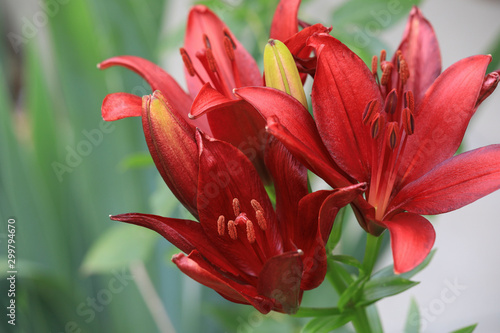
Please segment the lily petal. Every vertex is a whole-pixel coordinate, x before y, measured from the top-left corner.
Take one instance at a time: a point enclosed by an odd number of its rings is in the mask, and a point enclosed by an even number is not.
[[[198,161],[197,154],[198,150],[194,138],[194,132],[190,125],[185,122],[165,99],[160,91],[155,91],[152,96],[144,96],[143,101],[143,107],[142,120],[146,141],[153,160],[162,177],[173,193],[179,200],[191,213],[194,217],[198,218],[196,202],[198,179]]]
[[[475,106],[476,110],[482,102],[488,97],[491,95],[498,85],[500,81],[500,70],[498,70],[488,74],[485,78],[477,101]]]
[[[113,121],[128,117],[132,117],[141,116],[142,110],[142,101],[141,97],[132,94],[124,93],[115,93],[111,94],[108,94],[103,101],[102,107],[101,108],[102,116],[105,121]]]
[[[234,88],[239,86],[235,80],[235,74],[232,63],[226,52],[224,40],[226,36],[232,40],[234,56],[236,67],[236,74],[239,78],[241,86],[245,86],[262,85],[262,78],[258,66],[253,58],[230,31],[223,21],[220,20],[211,10],[206,7],[201,5],[197,5],[192,8],[189,14],[188,19],[184,47],[193,62],[193,65],[204,82],[212,82],[206,73],[204,67],[196,56],[197,51],[206,49],[206,41],[205,37],[208,38],[214,58],[220,71],[219,75],[224,83],[228,85],[229,92]],[[186,79],[190,93],[194,96],[201,88],[203,84],[196,76],[192,77],[186,73]]]
[[[237,198],[240,206],[239,210],[255,223],[255,243],[263,247],[263,252],[269,256],[277,255],[281,252],[283,242],[277,229],[276,217],[270,200],[255,169],[249,160],[236,148],[228,143],[210,138],[197,131],[197,141],[199,148],[199,162],[200,168],[198,184],[198,210],[200,217],[200,221],[210,241],[218,246],[220,250],[236,267],[250,275],[260,272],[262,263],[251,250],[253,246],[249,243],[247,231],[238,229],[238,239],[231,239],[228,233],[219,234],[218,225],[218,219],[222,214],[226,222],[236,218],[233,208],[233,199]],[[265,231],[258,227],[256,214],[252,205],[252,200],[257,200],[262,208],[267,227]]]
[[[195,251],[186,256],[182,254],[178,254],[173,256],[172,260],[178,267],[181,271],[196,281],[216,291],[226,298],[234,302],[253,305],[258,310],[262,313],[266,314],[273,309],[274,305],[273,301],[258,294],[255,288],[249,285],[244,284],[240,284],[228,278],[216,270],[210,265]]]
[[[298,12],[301,0],[281,0],[277,6],[273,18],[271,25],[270,34],[270,38],[279,40],[283,42],[293,35],[298,32]]]
[[[483,84],[486,68],[491,60],[491,56],[479,55],[463,59],[457,62],[444,71],[427,91],[415,114],[415,129],[413,134],[409,136],[401,164],[400,172],[402,177],[402,186],[422,176],[436,165],[449,158],[456,152],[463,138],[466,129],[471,118],[475,111],[475,106]]]
[[[393,256],[395,273],[399,274],[407,272],[414,268],[424,260],[431,250],[435,240],[435,233],[434,229],[429,221],[423,217],[419,215],[411,213],[400,213],[391,218],[379,223],[389,230],[391,238],[391,245]]]
[[[441,163],[425,175],[404,187],[393,200],[394,208],[400,208],[419,214],[438,214],[448,212],[462,207],[494,191],[500,189],[500,145],[491,145],[457,155]]]
[[[319,34],[309,37],[309,45],[314,46],[318,55],[317,68],[312,91],[312,96],[314,115],[321,137],[330,154],[339,166],[343,169],[352,177],[363,182],[369,180],[369,175],[371,156],[371,138],[362,121],[362,116],[366,106],[371,100],[377,100],[383,105],[380,93],[371,72],[361,59],[341,42],[327,34]]]
[[[177,219],[148,214],[134,213],[115,215],[110,217],[112,220],[124,222],[140,226],[145,227],[158,233],[175,246],[185,253],[189,253],[195,249],[201,253],[205,259],[209,261],[214,265],[236,276],[240,276],[240,272],[230,264],[220,252],[211,243],[207,241],[207,237],[203,230],[200,223],[189,220]]]
[[[411,90],[415,97],[416,101],[420,101],[427,90],[441,73],[441,57],[438,42],[433,28],[429,21],[425,18],[417,7],[413,7],[410,13],[402,41],[398,48],[402,53],[408,65],[410,75],[405,87],[406,90]],[[392,62],[396,65],[396,54]],[[397,75],[397,71],[394,71],[394,75]]]
[[[277,301],[282,307],[283,312],[290,314],[296,313],[298,309],[302,295],[300,287],[301,283],[302,269],[301,252],[297,251],[292,252],[287,252],[269,259],[265,264],[259,276],[259,281],[257,289],[260,294]]]

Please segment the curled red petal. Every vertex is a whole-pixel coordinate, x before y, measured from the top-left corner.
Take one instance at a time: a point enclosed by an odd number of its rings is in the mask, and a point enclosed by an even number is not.
[[[394,216],[389,220],[385,220],[379,223],[389,230],[391,238],[391,245],[394,262],[394,270],[396,274],[408,272],[417,266],[424,260],[431,250],[435,240],[435,232],[433,227],[429,221],[423,217],[419,215],[411,213],[401,213]]]
[[[299,307],[302,295],[302,291],[300,287],[303,268],[300,251],[293,251],[291,252],[286,252],[280,255],[272,257],[265,263],[263,268],[259,275],[257,290],[262,295],[271,299],[275,299],[280,306],[282,312],[290,314],[295,314]]]
[[[132,117],[141,116],[142,110],[142,98],[132,94],[124,93],[114,93],[106,96],[104,100],[101,108],[102,116],[105,121],[113,121],[128,117]]]
[[[374,99],[383,104],[378,87],[375,82],[371,72],[361,59],[338,40],[326,34],[318,34],[309,37],[309,45],[313,46],[318,54],[317,67],[312,90],[312,100],[314,115],[318,130],[325,145],[336,163],[352,177],[360,181],[368,181],[371,161],[371,153],[372,139],[369,132],[362,122],[362,116],[367,104]]]
[[[258,310],[265,315],[275,307],[273,300],[262,296],[257,293],[256,288],[252,285],[239,283],[227,277],[206,262],[197,251],[194,251],[187,256],[179,254],[173,256],[172,260],[178,267],[181,271],[196,281],[208,287],[213,289],[219,293],[224,297],[234,302],[253,305]]]
[[[427,90],[441,73],[441,58],[439,46],[433,27],[417,7],[414,7],[410,13],[404,34],[401,43],[398,48],[402,53],[408,65],[410,75],[404,89],[413,91],[417,103],[421,100]],[[393,61],[395,65],[397,60],[395,55]],[[397,75],[397,71],[393,71],[393,75]]]
[[[500,189],[500,145],[491,145],[460,154],[445,161],[420,178],[402,188],[393,201],[393,209],[400,208],[419,214],[436,214],[448,212],[462,207],[494,191]]]
[[[147,144],[152,157],[155,164],[162,177],[173,193],[186,208],[198,219],[197,203],[198,165],[197,148],[192,127],[182,118],[180,118],[174,108],[163,97],[162,92],[156,91],[152,96],[145,96],[143,99],[143,110],[142,119],[144,132]]]
[[[491,95],[498,85],[500,81],[500,70],[498,70],[488,74],[484,79],[484,81],[479,95],[475,106],[477,110],[477,108],[485,99]]]
[[[491,60],[491,56],[479,55],[463,59],[457,62],[444,71],[427,91],[423,100],[418,107],[414,115],[415,129],[413,134],[408,137],[407,144],[401,161],[400,174],[402,178],[402,186],[420,177],[438,164],[454,155],[460,145],[469,122],[476,109],[475,106],[483,84],[487,66]]]

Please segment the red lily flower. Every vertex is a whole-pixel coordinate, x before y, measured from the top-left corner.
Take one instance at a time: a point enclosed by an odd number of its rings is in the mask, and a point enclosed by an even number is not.
[[[461,142],[470,119],[479,105],[496,87],[500,79],[498,71],[484,76],[491,57],[482,55],[470,57],[457,62],[441,74],[439,50],[432,27],[416,7],[411,13],[402,43],[392,62],[385,61],[385,51],[381,56],[382,76],[377,75],[378,59],[374,58],[371,71],[351,50],[334,38],[325,34],[318,34],[309,38],[309,45],[314,47],[318,56],[312,94],[314,114],[317,130],[311,125],[298,128],[289,116],[308,118],[305,109],[285,95],[270,89],[246,88],[236,90],[239,95],[260,110],[266,107],[258,100],[263,96],[275,99],[274,112],[276,116],[268,118],[268,131],[280,139],[295,156],[334,187],[345,186],[345,181],[367,182],[370,186],[363,196],[359,196],[352,205],[361,226],[370,234],[379,235],[385,228],[390,231],[395,273],[410,271],[426,257],[434,243],[435,233],[429,221],[420,215],[445,213],[468,204],[500,188],[500,145],[492,145],[454,156]],[[337,165],[347,173],[349,177],[339,178]]]
[[[242,150],[252,161],[263,178],[267,180],[269,176],[264,163],[264,149],[266,140],[265,121],[253,107],[241,99],[236,99],[232,92],[234,88],[249,86],[263,86],[263,79],[255,61],[221,20],[206,7],[200,5],[192,8],[189,13],[184,47],[180,51],[185,67],[185,73],[189,94],[184,91],[171,76],[156,65],[142,58],[131,56],[120,56],[111,58],[97,65],[101,70],[116,65],[125,67],[139,74],[149,83],[153,90],[161,90],[165,98],[190,126],[196,126],[212,136],[230,143]],[[105,97],[102,107],[103,119],[110,121],[128,117],[141,115],[141,97],[126,93],[114,93]],[[298,33],[297,14],[300,1],[294,0],[282,0],[277,8],[287,7],[286,11],[276,10],[275,19],[285,22],[282,28],[278,25],[273,25],[273,33],[288,38]],[[305,46],[306,36],[318,31],[322,27],[318,25],[303,32],[298,36],[291,38],[290,44],[297,50],[297,54],[302,55],[312,48]],[[291,28],[295,21],[295,29]],[[189,113],[192,107],[192,115]]]
[[[172,259],[182,272],[199,282],[213,289],[230,301],[252,305],[262,313],[267,313],[272,310],[294,314],[298,308],[303,291],[317,287],[322,281],[326,273],[326,258],[325,245],[338,209],[348,203],[365,189],[365,183],[332,191],[322,191],[308,194],[306,170],[274,139],[268,144],[266,163],[273,177],[277,199],[275,212],[258,173],[247,157],[231,144],[208,137],[199,130],[193,133],[158,90],[151,96],[144,96],[142,119],[148,147],[164,179],[181,185],[178,189],[182,198],[189,202],[195,196],[196,205],[192,206],[200,222],[136,213],[116,215],[112,219],[146,227],[156,231],[188,255],[177,254]],[[183,175],[174,168],[184,168]],[[181,175],[183,179],[175,179]]]

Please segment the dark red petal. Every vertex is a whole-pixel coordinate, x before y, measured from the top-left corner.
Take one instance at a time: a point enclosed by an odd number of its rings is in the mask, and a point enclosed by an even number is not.
[[[475,107],[477,108],[485,99],[491,95],[498,85],[500,81],[500,70],[498,70],[488,74],[484,79],[483,85],[482,87]]]
[[[102,116],[105,121],[112,121],[117,120],[128,117],[132,117],[141,116],[142,110],[142,98],[132,94],[124,93],[114,93],[112,94],[108,94],[103,101],[102,107],[101,108]]]
[[[258,285],[257,289],[260,294],[269,298],[274,299],[281,305],[283,313],[294,314],[298,310],[302,296],[302,292],[300,288],[303,267],[300,252],[294,251],[284,253],[280,255],[273,257],[266,262],[259,276]]]
[[[193,128],[177,115],[173,107],[163,97],[162,93],[156,91],[152,96],[145,96],[143,99],[143,110],[142,119],[145,136],[148,147],[156,166],[162,177],[173,193],[186,208],[198,219],[198,214],[196,206],[197,189],[198,181],[198,151],[194,136]]]
[[[236,95],[242,98],[254,106],[268,121],[268,130],[274,130],[279,131],[279,127],[284,127],[288,132],[287,136],[291,138],[295,137],[298,141],[299,146],[291,147],[284,141],[282,141],[292,153],[296,157],[304,163],[305,159],[299,156],[307,155],[306,159],[310,159],[317,164],[323,164],[322,168],[331,172],[330,176],[324,179],[335,179],[335,183],[331,186],[337,187],[349,185],[349,183],[340,173],[340,171],[335,171],[336,166],[322,142],[317,130],[314,120],[304,106],[294,98],[283,92],[276,89],[264,87],[245,87],[235,91]],[[318,168],[312,168],[314,172],[320,172]],[[306,162],[306,166],[311,166],[312,164]]]
[[[209,129],[207,124],[206,119],[202,119],[194,121],[189,119],[188,116],[192,101],[192,97],[187,94],[171,76],[160,67],[153,63],[145,59],[134,56],[118,56],[106,60],[102,62],[97,66],[101,69],[105,69],[114,66],[122,66],[136,73],[146,80],[151,87],[153,91],[160,90],[168,101],[186,121],[193,123],[193,125],[209,133]]]
[[[312,101],[315,120],[322,139],[336,163],[351,176],[360,181],[368,181],[371,161],[371,152],[372,140],[368,129],[363,125],[362,118],[363,113],[368,103],[373,100],[378,100],[383,105],[379,90],[371,72],[361,59],[338,40],[326,34],[318,34],[309,38],[309,45],[314,46],[318,55],[317,67],[312,92]]]
[[[428,90],[415,113],[415,131],[408,139],[401,163],[400,172],[402,178],[402,186],[420,177],[438,164],[454,155],[462,141],[465,131],[474,112],[476,103],[483,84],[486,69],[491,59],[491,56],[478,55],[460,60],[443,72]]]
[[[304,252],[303,258],[304,268],[302,279],[301,289],[306,290],[315,288],[321,284],[325,277],[327,266],[327,259],[325,250],[325,246],[331,231],[336,216],[340,208],[350,203],[356,196],[361,194],[367,188],[365,183],[338,189],[331,191],[317,191],[309,194],[300,201],[299,208],[299,213],[296,220],[298,222],[293,224],[292,239],[297,248]]]
[[[401,50],[404,57],[409,67],[410,75],[404,90],[412,90],[417,103],[421,100],[427,90],[432,84],[441,72],[441,57],[438,42],[433,28],[429,21],[425,18],[417,7],[414,7],[410,13],[402,41],[398,49]],[[396,66],[396,60],[394,57],[393,61]],[[395,76],[397,71],[393,71]]]
[[[209,261],[221,269],[234,275],[239,276],[240,272],[230,264],[214,245],[209,243],[206,235],[200,223],[194,221],[170,218],[147,214],[131,213],[111,216],[110,219],[128,223],[148,228],[158,233],[175,246],[185,253],[189,253],[196,249]]]
[[[379,223],[389,230],[391,238],[391,245],[394,262],[394,270],[396,274],[399,274],[407,272],[414,268],[424,260],[431,250],[435,240],[435,232],[433,227],[429,221],[423,217],[419,215],[411,213],[400,213],[388,220]]]
[[[271,25],[270,34],[270,38],[279,40],[283,42],[293,35],[298,32],[298,12],[301,0],[281,0],[277,6],[273,18]]]
[[[448,212],[464,206],[496,190],[500,189],[500,145],[493,145],[476,149],[453,157],[441,163],[425,175],[404,187],[393,200],[392,204],[395,208],[399,207],[418,214],[436,214]]]
[[[181,271],[196,281],[216,291],[226,298],[234,302],[253,305],[258,310],[265,315],[274,308],[274,301],[258,294],[254,286],[246,284],[241,284],[233,280],[222,274],[211,266],[194,250],[188,257],[182,254],[173,255],[172,260],[178,267]]]
[[[231,61],[226,53],[224,42],[225,32],[229,35],[235,45],[234,54],[237,67],[237,71],[241,81],[242,86],[262,85],[262,78],[258,67],[255,61],[222,21],[208,8],[202,5],[198,5],[193,7],[189,13],[184,47],[193,62],[195,68],[201,76],[204,82],[211,82],[202,65],[196,57],[196,52],[206,49],[204,36],[208,37],[214,57],[221,72],[219,75],[224,82],[228,85],[229,91],[236,87]],[[186,73],[186,78],[189,90],[192,95],[196,95],[203,85],[196,76],[192,77]]]
[[[293,229],[296,224],[300,224],[302,222],[296,221],[299,207],[299,201],[309,193],[307,181],[307,169],[298,161],[291,154],[277,138],[271,137],[266,149],[266,164],[272,176],[274,186],[276,195],[276,213],[284,241],[289,238],[288,230]]]
[[[223,215],[226,222],[236,218],[232,204],[234,197],[239,200],[241,212],[246,214],[249,219],[253,222],[256,239],[255,244],[262,247],[262,251],[268,258],[282,252],[282,242],[280,234],[277,228],[276,217],[271,203],[257,172],[246,156],[233,146],[225,142],[209,138],[197,132],[197,140],[200,152],[199,157],[200,170],[198,184],[198,209],[201,223],[211,242],[217,245],[225,255],[235,266],[251,275],[256,275],[262,269],[262,263],[252,246],[248,241],[245,234],[240,235],[240,231],[238,228],[238,239],[233,241],[226,232],[223,236],[219,235],[217,224],[219,216]],[[258,220],[251,203],[252,200],[257,200],[263,208],[265,218],[267,222],[267,228],[264,232],[257,225]]]
[[[272,116],[268,118],[267,127],[266,126],[268,132],[280,140],[295,157],[309,169],[318,175],[333,187],[347,186],[351,184],[340,172],[335,169],[335,165],[328,155],[325,156],[321,150],[325,151],[315,145],[315,142],[300,139],[294,135],[285,127],[281,124],[276,116]]]
[[[265,120],[253,106],[246,102],[240,99],[236,100],[227,98],[207,83],[202,88],[194,100],[191,112],[193,117],[207,116],[213,137],[230,143],[239,149],[250,159],[265,182],[269,180],[269,175],[264,163],[264,152],[267,135],[265,131]]]

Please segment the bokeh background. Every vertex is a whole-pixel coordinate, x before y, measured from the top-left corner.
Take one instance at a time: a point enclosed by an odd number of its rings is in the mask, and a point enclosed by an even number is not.
[[[148,155],[139,119],[126,119],[113,123],[103,123],[99,105],[108,93],[122,91],[141,95],[150,94],[149,86],[135,74],[118,67],[99,72],[95,64],[114,55],[130,54],[144,57],[160,64],[184,85],[181,60],[177,49],[182,46],[187,12],[194,1],[162,0],[45,0],[0,0],[0,284],[0,332],[299,332],[307,320],[278,314],[261,315],[251,307],[229,303],[217,294],[182,275],[169,259],[178,250],[151,231],[110,221],[107,215],[134,211],[188,218],[189,214],[179,205],[161,180]],[[436,253],[430,266],[414,278],[421,284],[406,292],[380,302],[379,309],[386,332],[399,332],[403,329],[411,299],[415,299],[421,312],[423,332],[445,332],[478,322],[477,332],[494,332],[500,327],[499,286],[500,219],[498,213],[500,193],[495,193],[465,208],[432,219],[437,231]],[[461,58],[480,53],[490,53],[495,57],[490,70],[500,68],[500,2],[495,0],[437,0],[417,1],[395,0],[356,0],[346,1],[304,0],[299,14],[303,20],[333,26],[332,34],[348,44],[367,61],[383,47],[391,54],[399,43],[410,6],[417,2],[434,27],[440,42],[444,69]],[[210,6],[229,26],[260,63],[277,0],[211,0],[198,2]],[[500,92],[496,92],[480,108],[469,127],[464,144],[465,150],[500,142]],[[16,221],[16,327],[7,324],[7,222],[10,217]],[[354,221],[349,221],[342,245],[343,252],[361,256],[364,235]],[[305,294],[303,304],[311,306],[334,306],[336,297],[327,285]],[[384,18],[381,13],[391,5],[399,6],[399,12]],[[379,262],[380,267],[392,263],[389,252]],[[455,295],[452,301],[442,295]]]

